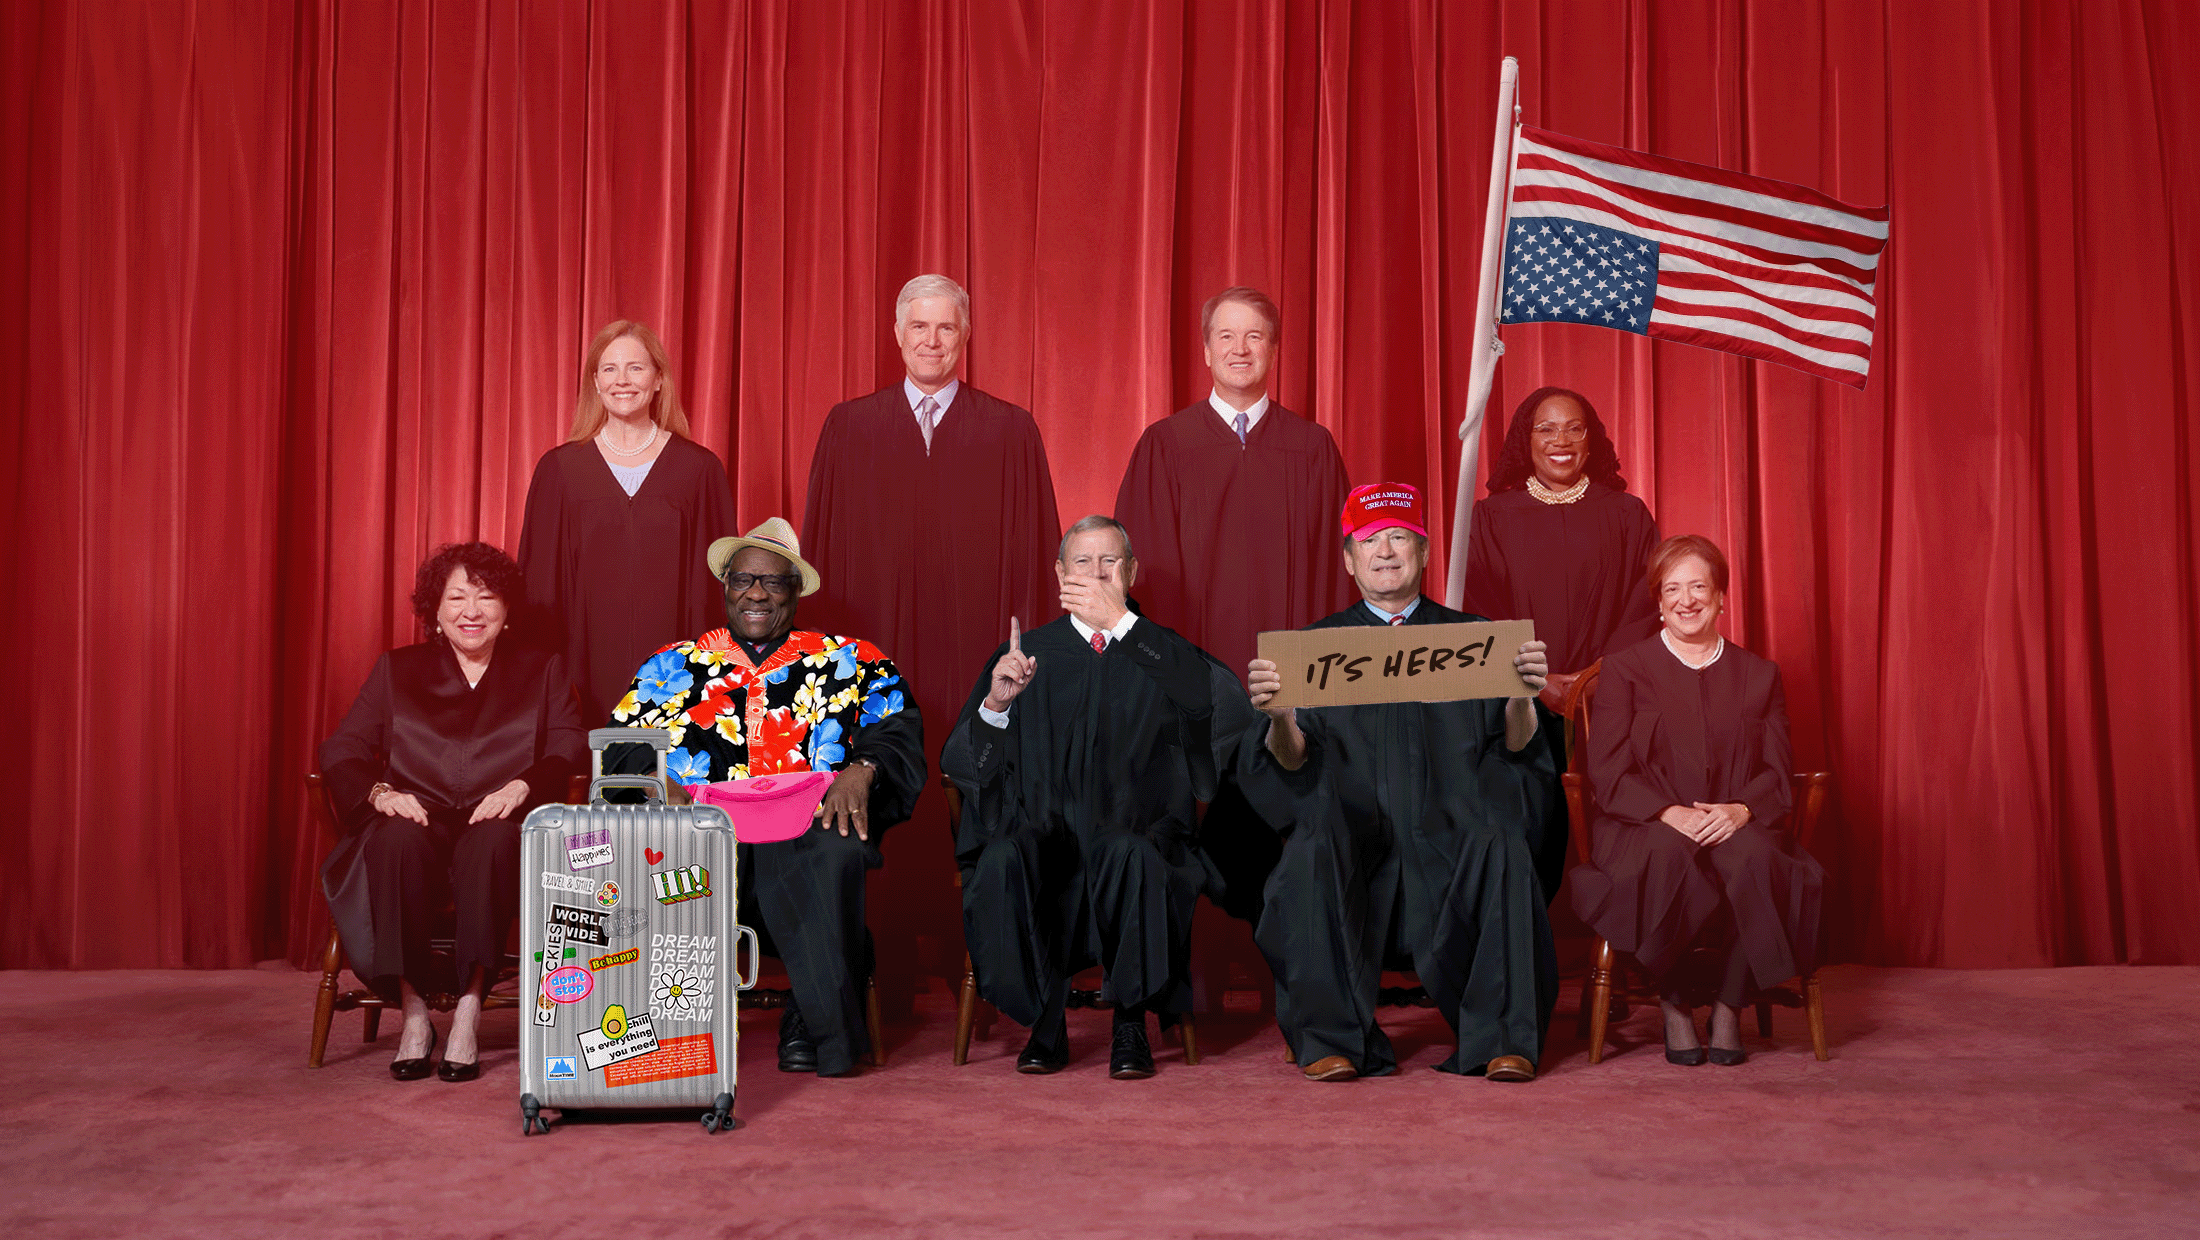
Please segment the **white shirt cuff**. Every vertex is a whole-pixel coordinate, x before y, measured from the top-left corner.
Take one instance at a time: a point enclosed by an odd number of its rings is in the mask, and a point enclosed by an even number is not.
[[[978,710],[981,719],[986,723],[997,728],[1006,728],[1009,723],[1009,714],[1005,711],[994,711],[980,703]]]

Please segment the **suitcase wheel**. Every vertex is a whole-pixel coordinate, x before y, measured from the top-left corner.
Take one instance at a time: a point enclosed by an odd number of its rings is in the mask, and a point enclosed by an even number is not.
[[[539,1115],[541,1104],[531,1093],[522,1095],[520,1102],[523,1118],[522,1137],[531,1135],[539,1128],[540,1132],[547,1134],[550,1128],[549,1121]]]
[[[738,1119],[733,1116],[734,1097],[732,1093],[722,1093],[714,1099],[713,1109],[700,1117],[701,1124],[705,1133],[715,1133],[729,1131],[740,1125]]]

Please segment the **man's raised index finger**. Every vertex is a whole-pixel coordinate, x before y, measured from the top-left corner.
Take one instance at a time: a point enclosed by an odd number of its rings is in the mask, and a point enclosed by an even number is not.
[[[1020,639],[1020,624],[1018,618],[1012,614],[1009,647],[1012,652],[1021,654]]]

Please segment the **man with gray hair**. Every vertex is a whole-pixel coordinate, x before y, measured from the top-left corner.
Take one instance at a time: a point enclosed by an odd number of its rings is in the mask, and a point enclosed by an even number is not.
[[[804,606],[805,618],[827,633],[862,635],[893,651],[921,709],[952,720],[961,706],[954,691],[985,662],[987,644],[1010,614],[1034,619],[1053,605],[1050,543],[1061,529],[1045,448],[1031,412],[976,389],[957,375],[972,333],[968,293],[946,275],[926,274],[907,281],[896,300],[893,327],[904,372],[880,391],[836,405],[825,419],[812,459],[800,538],[825,583],[822,593]],[[953,942],[952,881],[938,850],[899,842],[878,894],[882,906],[919,910],[916,924],[883,939],[882,981],[917,977],[916,938]],[[939,823],[941,798],[926,796],[915,821]],[[936,763],[941,728],[927,745]],[[931,833],[923,828],[905,834],[912,841]]]
[[[1142,616],[1127,594],[1138,574],[1128,532],[1110,517],[1088,516],[1072,526],[1060,545],[1055,570],[1063,616],[1025,633],[1010,619],[1010,634],[972,690],[942,755],[942,769],[962,793],[964,808],[956,833],[956,859],[962,870],[965,936],[981,995],[1033,1032],[1016,1065],[1020,1073],[1051,1074],[1068,1062],[1065,1008],[1072,975],[1098,963],[1115,1010],[1109,1073],[1118,1080],[1151,1076],[1155,1068],[1144,1025],[1149,1010],[1166,1022],[1189,1007],[1188,952],[1193,909],[1214,872],[1199,844],[1196,802],[1211,799],[1243,733],[1258,721],[1235,675],[1184,638]]]

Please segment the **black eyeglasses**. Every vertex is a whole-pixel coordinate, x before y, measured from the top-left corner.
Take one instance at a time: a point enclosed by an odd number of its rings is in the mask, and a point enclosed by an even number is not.
[[[802,579],[796,574],[773,575],[738,572],[729,575],[726,579],[727,588],[736,593],[744,593],[761,582],[769,593],[779,596],[791,595],[799,586]]]

